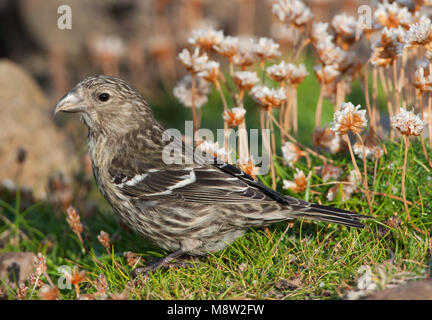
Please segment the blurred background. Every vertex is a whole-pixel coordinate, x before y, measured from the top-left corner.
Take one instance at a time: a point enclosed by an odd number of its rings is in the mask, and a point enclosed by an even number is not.
[[[192,30],[205,26],[212,26],[228,35],[247,35],[271,37],[281,44],[282,52],[287,53],[289,42],[279,30],[271,14],[272,1],[264,0],[119,0],[91,0],[0,0],[0,177],[2,192],[11,192],[20,184],[31,187],[33,194],[28,197],[62,197],[68,199],[70,176],[78,176],[82,184],[92,184],[91,171],[85,145],[86,129],[76,117],[65,115],[53,121],[52,109],[58,99],[86,76],[96,74],[114,75],[123,78],[141,91],[151,105],[157,118],[167,127],[174,127],[184,131],[184,120],[191,120],[191,110],[182,106],[173,96],[172,90],[176,83],[186,72],[176,57],[178,52],[188,46],[187,40]],[[299,140],[310,145],[313,126],[313,114],[320,88],[313,74],[313,53],[306,51],[302,60],[311,75],[300,85],[299,92],[300,127]],[[316,21],[328,21],[338,12],[345,12],[356,16],[358,6],[369,1],[310,0],[305,2],[312,10]],[[215,92],[210,95],[208,104],[203,109],[202,127],[213,129],[223,127],[221,102]],[[71,7],[72,28],[64,30],[57,28],[60,15],[58,11],[60,5],[67,5]],[[258,112],[247,112],[248,128],[259,128]],[[332,106],[324,103],[324,120],[330,122]],[[357,94],[355,88],[351,94]]]

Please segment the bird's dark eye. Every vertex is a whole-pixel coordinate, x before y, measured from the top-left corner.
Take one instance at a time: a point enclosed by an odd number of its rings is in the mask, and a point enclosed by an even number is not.
[[[101,93],[98,97],[100,101],[105,102],[109,100],[110,96],[108,93]]]

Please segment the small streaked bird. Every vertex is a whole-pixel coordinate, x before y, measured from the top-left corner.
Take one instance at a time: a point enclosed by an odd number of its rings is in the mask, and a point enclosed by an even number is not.
[[[266,226],[276,222],[305,218],[361,228],[360,220],[368,217],[336,208],[318,205],[280,194],[257,181],[236,167],[226,163],[197,161],[192,164],[165,164],[162,158],[163,149],[170,142],[163,139],[164,129],[154,118],[151,110],[141,94],[123,80],[107,76],[91,76],[81,81],[56,104],[54,114],[61,112],[79,113],[88,130],[88,146],[95,178],[101,192],[119,216],[136,232],[172,253],[145,268],[137,269],[136,273],[154,270],[183,255],[199,256],[224,249],[252,227]],[[179,139],[178,146],[185,148],[183,142]]]

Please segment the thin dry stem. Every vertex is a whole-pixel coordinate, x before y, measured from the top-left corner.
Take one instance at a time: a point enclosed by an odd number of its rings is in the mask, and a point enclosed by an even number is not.
[[[319,97],[318,99],[315,116],[315,128],[319,127],[320,125],[321,120],[322,108],[324,93],[325,85],[323,84],[321,84]]]

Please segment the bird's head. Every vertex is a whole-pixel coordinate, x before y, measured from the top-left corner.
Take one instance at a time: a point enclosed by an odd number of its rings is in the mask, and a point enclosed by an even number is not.
[[[141,94],[123,80],[108,76],[92,76],[86,78],[80,82],[57,103],[54,109],[54,116],[59,112],[79,113],[82,119],[89,129],[90,133],[99,134],[120,133],[140,127],[144,121],[153,119],[151,111]]]

